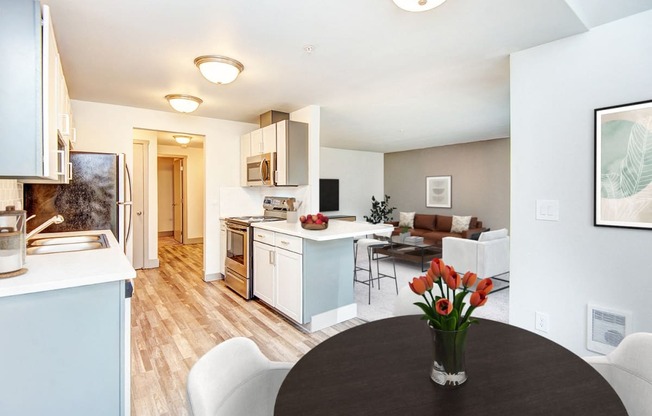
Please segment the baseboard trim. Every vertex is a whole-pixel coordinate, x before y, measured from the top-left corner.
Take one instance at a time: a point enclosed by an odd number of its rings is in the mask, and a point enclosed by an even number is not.
[[[173,236],[174,234],[174,232],[172,231],[160,231],[159,230],[158,235],[159,238],[164,237]]]
[[[198,237],[196,238],[188,238],[186,243],[184,244],[199,244],[203,243],[203,237]]]
[[[218,272],[219,273],[215,273],[205,274],[204,277],[204,281],[208,282],[211,281],[220,280],[224,278],[223,274]]]
[[[159,259],[157,258],[155,259],[148,259],[144,261],[143,269],[159,268]]]
[[[344,321],[358,317],[357,316],[357,303],[351,303],[353,304],[346,305],[312,316],[309,323],[302,325],[302,327],[312,333]]]

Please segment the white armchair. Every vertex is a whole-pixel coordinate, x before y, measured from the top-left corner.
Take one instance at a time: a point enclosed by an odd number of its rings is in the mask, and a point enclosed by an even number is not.
[[[499,229],[499,230],[483,232],[477,241],[473,240],[454,237],[447,237],[443,238],[443,261],[447,264],[452,265],[457,271],[462,272],[470,271],[475,272],[480,278],[500,276],[509,272],[510,259],[509,255],[510,251],[509,238],[507,229]]]
[[[591,365],[607,380],[617,393],[623,402],[627,411],[630,416],[649,416],[652,412],[652,333],[636,333],[626,336],[616,349],[605,356],[586,357],[585,360]]]

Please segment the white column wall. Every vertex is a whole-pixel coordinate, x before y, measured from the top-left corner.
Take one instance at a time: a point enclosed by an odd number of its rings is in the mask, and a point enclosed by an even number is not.
[[[382,199],[384,194],[384,153],[359,151],[320,147],[320,178],[331,179],[339,179],[339,210],[328,215],[342,214],[356,215],[356,221],[364,221],[364,216],[370,214],[372,195]],[[317,208],[319,200],[317,196]]]
[[[587,303],[594,303],[605,307],[633,312],[633,331],[652,331],[652,264],[649,253],[652,248],[652,230],[594,227],[594,109],[602,107],[652,99],[652,55],[649,48],[652,35],[652,10],[598,27],[586,33],[513,54],[511,64],[511,260],[510,323],[534,331],[536,310],[550,316],[550,332],[544,335],[581,355],[593,354],[586,349],[587,320],[586,311]],[[560,221],[535,221],[535,203],[537,199],[559,200]]]

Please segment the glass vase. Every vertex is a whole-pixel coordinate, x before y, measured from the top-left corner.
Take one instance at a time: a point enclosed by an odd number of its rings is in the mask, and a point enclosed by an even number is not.
[[[433,364],[431,372],[431,379],[438,385],[445,387],[453,388],[461,386],[467,379],[465,364],[466,342],[468,327],[462,330],[445,331],[436,329],[430,326],[431,336],[433,344]]]

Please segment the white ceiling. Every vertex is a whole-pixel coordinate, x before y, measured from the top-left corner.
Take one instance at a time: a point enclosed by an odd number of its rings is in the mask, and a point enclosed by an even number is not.
[[[313,104],[321,106],[321,145],[330,147],[387,152],[497,138],[509,136],[509,53],[586,31],[592,27],[652,8],[652,0],[449,0],[438,8],[422,13],[410,13],[397,8],[391,0],[99,0],[43,0],[50,8],[71,99],[171,111],[163,96],[173,93],[191,94],[205,101],[193,115],[256,123],[260,114],[272,109],[288,112]],[[195,57],[208,54],[227,55],[242,62],[246,68],[234,83],[220,86],[206,82],[192,62]],[[312,53],[304,52],[305,45],[313,45]]]

